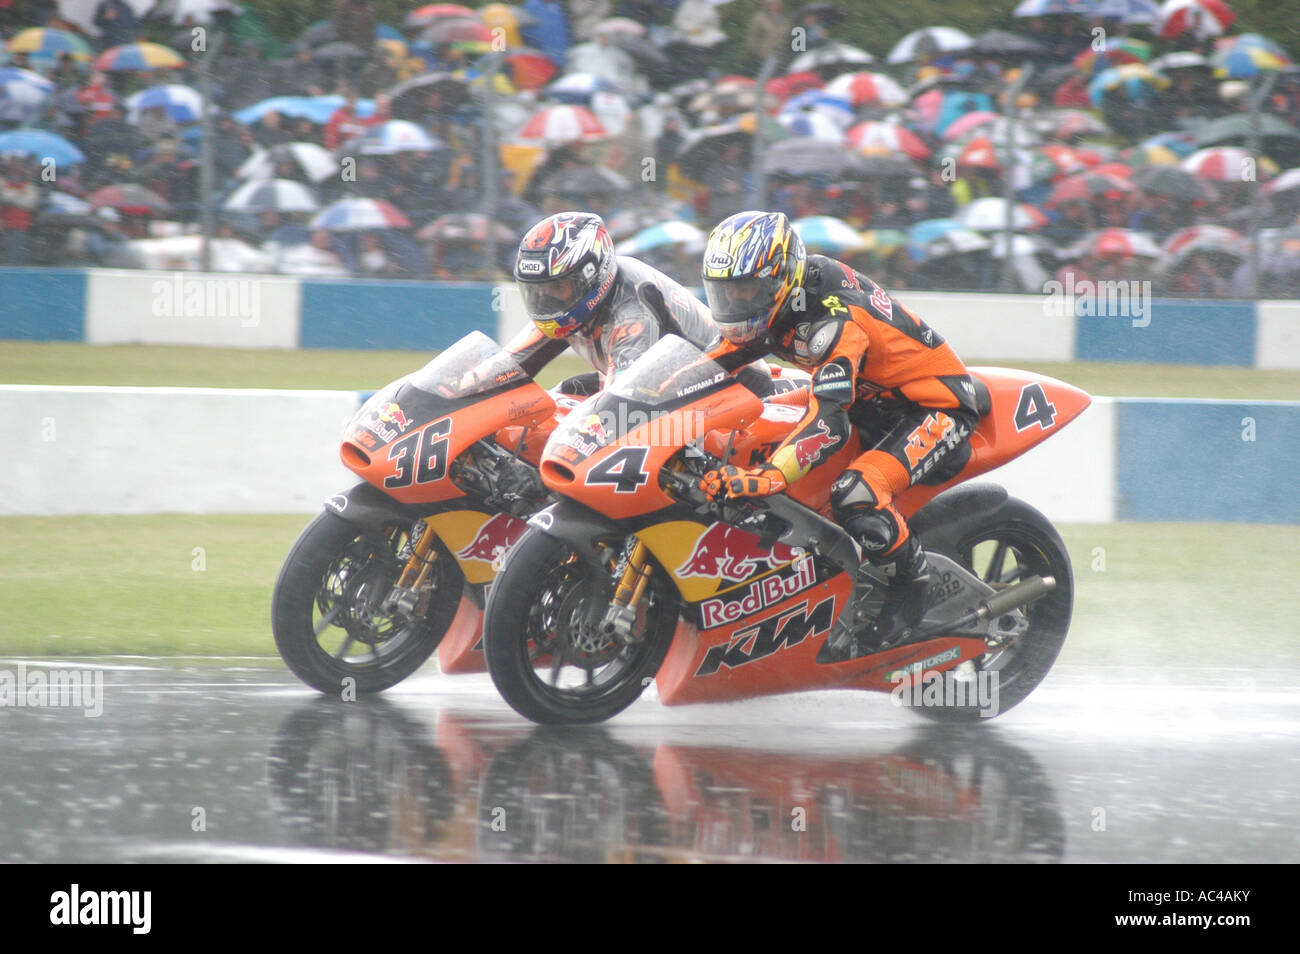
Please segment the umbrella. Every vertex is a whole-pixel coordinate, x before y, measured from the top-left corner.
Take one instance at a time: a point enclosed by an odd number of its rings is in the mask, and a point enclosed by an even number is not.
[[[493,40],[493,30],[477,19],[452,18],[439,20],[427,27],[420,35],[421,40],[435,47],[461,43],[482,43],[491,44]]]
[[[1093,0],[1093,8],[1090,15],[1107,19],[1120,20],[1126,23],[1143,25],[1154,24],[1159,18],[1159,4],[1154,0]]]
[[[855,167],[845,171],[855,174],[862,179],[879,178],[910,178],[916,175],[918,170],[915,163],[899,154],[880,151],[865,151],[859,153]]]
[[[56,191],[47,194],[41,213],[47,217],[70,216],[89,216],[93,211],[91,204],[86,200],[68,193]]]
[[[933,219],[920,222],[907,229],[908,255],[915,261],[920,262],[950,255],[986,250],[991,247],[988,239],[953,219]]]
[[[647,28],[639,22],[626,17],[612,17],[602,21],[596,25],[594,32],[596,36],[612,38],[619,35],[627,35],[641,37],[647,35]]]
[[[281,178],[248,182],[238,188],[227,198],[222,207],[227,211],[250,212],[301,212],[316,211],[320,206],[310,189],[298,182]]]
[[[464,78],[445,71],[418,75],[394,86],[389,92],[391,113],[396,118],[417,120],[422,118],[425,100],[431,92],[438,91],[443,107],[453,108],[469,101],[470,95],[468,83]]]
[[[1092,172],[1081,172],[1062,180],[1052,191],[1045,204],[1050,209],[1064,203],[1078,201],[1088,202],[1103,197],[1114,197],[1125,194],[1132,194],[1137,191],[1134,185],[1128,181],[1111,176]]]
[[[316,144],[308,142],[293,142],[276,145],[269,150],[256,150],[236,171],[237,178],[247,180],[265,180],[273,177],[276,166],[282,162],[290,162],[297,166],[307,178],[318,184],[339,172],[339,162],[329,151]]]
[[[618,255],[641,256],[652,250],[670,246],[679,246],[684,254],[697,254],[702,253],[707,241],[707,235],[694,225],[680,220],[671,220],[642,230],[616,247]]]
[[[333,231],[362,231],[410,227],[411,223],[399,210],[386,201],[366,198],[347,198],[335,202],[317,214],[309,224],[314,228],[322,228]]]
[[[558,72],[556,64],[550,57],[540,51],[524,48],[500,54],[512,83],[518,90],[538,90],[552,80]],[[478,64],[479,68],[484,68],[484,60],[480,60]]]
[[[765,86],[765,93],[783,102],[803,92],[824,87],[824,81],[816,72],[804,71],[785,74],[768,80]]]
[[[1238,45],[1217,53],[1211,59],[1211,64],[1214,68],[1214,75],[1220,79],[1227,78],[1231,79],[1252,78],[1262,72],[1282,70],[1291,64],[1288,60],[1278,56],[1270,51],[1259,47],[1244,47]]]
[[[1199,150],[1181,161],[1180,168],[1199,178],[1222,182],[1241,182],[1269,178],[1276,173],[1276,165],[1266,157],[1261,157],[1259,164],[1247,150],[1234,147],[1215,147]]]
[[[1000,115],[994,112],[983,110],[977,110],[965,114],[947,125],[943,132],[942,137],[945,141],[957,141],[965,137],[974,130],[1001,119]]]
[[[1102,120],[1088,112],[1076,109],[1063,109],[1052,111],[1036,120],[1033,124],[1034,128],[1053,139],[1066,140],[1087,136],[1108,136],[1114,134],[1109,126]]]
[[[73,59],[81,61],[89,60],[93,54],[92,48],[82,37],[68,30],[35,27],[22,30],[10,39],[4,48],[10,53],[27,53],[29,58],[53,61],[62,53],[70,54]]]
[[[1275,193],[1294,190],[1300,187],[1300,168],[1293,168],[1287,170],[1264,186],[1266,192]]]
[[[874,64],[876,60],[870,53],[858,47],[843,43],[833,42],[820,46],[813,50],[800,54],[788,66],[786,73],[834,71],[846,66],[850,67]]]
[[[1138,148],[1153,146],[1165,148],[1181,159],[1196,151],[1195,139],[1194,135],[1188,132],[1167,132],[1150,137],[1139,144]]]
[[[764,170],[770,174],[780,173],[796,177],[819,174],[838,175],[853,172],[862,172],[863,158],[842,145],[806,138],[796,138],[776,143],[767,148],[762,157]],[[910,163],[906,163],[910,169],[914,169]]]
[[[1149,99],[1155,89],[1164,89],[1170,85],[1170,81],[1144,64],[1138,63],[1131,63],[1102,70],[1088,85],[1089,100],[1095,105],[1100,105],[1109,93],[1121,89],[1130,102],[1140,102]]]
[[[362,155],[389,155],[401,152],[431,152],[446,147],[442,141],[432,136],[419,126],[410,121],[395,119],[367,127],[361,134],[342,147],[348,150],[357,149]]]
[[[144,110],[152,108],[163,108],[171,118],[180,123],[198,122],[202,117],[203,99],[199,92],[190,87],[178,84],[169,84],[149,88],[136,93],[126,100],[127,118],[130,123],[138,123]]]
[[[1167,0],[1160,8],[1158,25],[1160,38],[1172,38],[1191,31],[1199,38],[1223,34],[1237,17],[1221,0]]]
[[[1051,53],[1050,48],[1037,40],[1006,31],[991,28],[974,40],[967,52],[983,56],[1040,57]]]
[[[1163,244],[1162,249],[1165,255],[1183,258],[1195,251],[1222,253],[1238,258],[1244,258],[1248,252],[1249,244],[1245,237],[1234,230],[1214,224],[1200,224],[1181,229],[1169,236]]]
[[[131,184],[121,184],[102,187],[87,198],[95,209],[112,208],[124,213],[139,215],[155,215],[169,210],[169,204],[158,194],[142,186]]]
[[[1099,155],[1087,149],[1070,147],[1062,144],[1051,144],[1037,148],[1038,152],[1046,156],[1056,164],[1060,176],[1066,176],[1098,166],[1102,161]]]
[[[146,42],[139,42],[110,48],[99,55],[94,61],[94,69],[107,72],[130,70],[135,71],[180,68],[185,67],[185,61],[171,49],[156,43]]]
[[[911,32],[898,41],[887,56],[887,63],[894,64],[908,62],[924,56],[967,49],[974,43],[973,39],[963,31],[950,26],[937,26],[925,28]]]
[[[56,168],[76,164],[85,161],[85,155],[74,145],[59,135],[41,130],[24,128],[0,133],[0,156],[9,153],[16,153],[43,160],[47,158],[53,160]]]
[[[833,143],[842,143],[845,138],[841,125],[824,114],[816,112],[802,111],[803,112],[783,113],[778,116],[778,122],[793,135]]]
[[[259,121],[268,113],[274,112],[287,117],[306,118],[319,125],[327,123],[337,109],[345,105],[345,97],[338,95],[318,96],[279,96],[260,101],[235,113],[234,118],[241,124],[250,125]],[[373,115],[375,106],[372,100],[357,100],[355,106],[357,117],[364,118]]]
[[[1086,16],[1091,14],[1092,0],[1023,0],[1013,9],[1013,15],[1017,17],[1037,17],[1059,15],[1075,15]]]
[[[1205,147],[1225,143],[1243,143],[1249,140],[1251,133],[1251,122],[1249,114],[1239,113],[1202,123],[1195,127],[1194,133],[1196,146]],[[1259,117],[1259,127],[1261,138],[1273,141],[1264,143],[1267,152],[1274,152],[1273,146],[1286,145],[1285,141],[1300,140],[1300,131],[1273,113],[1262,112]]]
[[[11,67],[0,69],[0,121],[13,121],[24,122],[33,118],[39,113],[45,102],[54,91],[54,84],[34,71]]]
[[[866,248],[866,241],[860,233],[843,220],[827,215],[819,215],[801,218],[791,223],[809,251],[813,253],[835,255],[858,251]]]
[[[593,74],[580,72],[565,75],[546,86],[546,94],[548,98],[560,103],[590,107],[592,96],[598,93],[622,93],[622,88],[607,78]]]
[[[1151,61],[1150,66],[1159,72],[1166,73],[1181,69],[1210,69],[1210,61],[1198,52],[1181,50],[1168,53]]]
[[[700,91],[691,98],[687,108],[691,113],[704,113],[708,112],[732,114],[757,108],[760,98],[759,91],[752,81],[747,83],[733,79],[720,81]]]
[[[1012,256],[1029,256],[1054,252],[1051,246],[1039,236],[1019,234],[1012,234],[1010,247]],[[1006,257],[1007,243],[1007,235],[1003,232],[997,232],[990,236],[991,246],[989,253],[993,258],[1000,259]]]
[[[1291,58],[1286,49],[1272,39],[1256,33],[1245,33],[1234,36],[1221,37],[1215,41],[1216,52],[1224,52],[1234,49],[1246,49],[1255,48],[1262,49],[1285,61],[1290,62]]]
[[[450,243],[488,243],[490,233],[495,242],[499,244],[514,243],[516,236],[510,229],[499,223],[492,222],[489,217],[480,213],[452,213],[438,217],[417,232],[415,238],[422,241]]]
[[[539,186],[540,194],[579,198],[594,197],[607,197],[628,191],[631,187],[627,179],[604,167],[590,165],[580,165],[561,170],[548,177]]]
[[[1098,257],[1136,257],[1159,258],[1163,252],[1149,233],[1122,228],[1108,228],[1089,234],[1071,249],[1071,256],[1092,255]]]
[[[441,19],[473,18],[477,14],[474,10],[466,6],[449,3],[436,3],[422,6],[407,14],[404,20],[404,25],[409,28],[418,28],[430,25]]]
[[[1122,65],[1128,63],[1148,62],[1151,58],[1152,52],[1151,45],[1144,41],[1128,37],[1118,37],[1113,39],[1108,39],[1101,51],[1095,50],[1091,46],[1079,53],[1072,61],[1074,68],[1085,74],[1091,74],[1101,62],[1108,66]]]
[[[590,110],[580,106],[560,105],[544,108],[533,115],[519,132],[519,139],[541,141],[553,146],[578,141],[594,141],[603,139],[608,135],[605,127]]]
[[[963,208],[956,216],[956,221],[968,228],[978,231],[997,231],[1005,229],[1007,204],[1006,199],[999,197],[989,197],[975,200]],[[1016,203],[1012,209],[1012,228],[1016,230],[1032,230],[1047,224],[1048,220],[1045,215],[1033,206],[1023,203]]]
[[[854,72],[840,75],[827,84],[825,92],[846,101],[854,106],[871,105],[894,106],[901,105],[907,101],[907,94],[898,83],[884,74],[869,72]]]
[[[868,121],[852,127],[848,132],[846,138],[847,144],[858,150],[878,150],[882,149],[904,154],[919,161],[926,161],[931,155],[931,150],[916,134],[902,125],[877,121]]]
[[[1131,166],[1137,168],[1157,166],[1176,166],[1179,161],[1178,155],[1172,150],[1165,146],[1152,144],[1138,146],[1125,151],[1122,155],[1125,161]]]

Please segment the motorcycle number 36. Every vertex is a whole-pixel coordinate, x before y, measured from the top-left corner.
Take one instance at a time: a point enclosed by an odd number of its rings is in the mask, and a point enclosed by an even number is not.
[[[452,424],[451,418],[444,418],[429,425],[420,432],[414,433],[393,445],[389,450],[388,459],[395,462],[397,472],[383,480],[385,488],[396,489],[410,486],[414,483],[429,483],[442,479],[447,474],[449,440]]]
[[[648,451],[647,447],[627,447],[616,452],[597,464],[588,472],[585,482],[588,486],[595,485],[613,485],[615,493],[629,494],[635,493],[640,486],[648,482],[650,476],[644,468],[645,461]]]

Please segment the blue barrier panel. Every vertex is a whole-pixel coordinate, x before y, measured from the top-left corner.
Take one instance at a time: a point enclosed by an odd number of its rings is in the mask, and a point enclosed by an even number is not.
[[[1154,299],[1145,302],[1141,315],[1121,314],[1115,309],[1099,308],[1100,315],[1079,314],[1076,323],[1075,356],[1080,360],[1181,364],[1253,366],[1255,357],[1255,309],[1254,302]]]
[[[1122,520],[1222,521],[1257,523],[1300,523],[1300,402],[1268,402],[1119,398],[1117,403],[1117,517]]]
[[[493,285],[486,283],[445,283],[402,281],[347,281],[304,278],[301,285],[300,347],[309,348],[441,350],[475,329],[494,337],[497,333],[497,314],[493,309]]]
[[[0,339],[64,340],[81,341],[85,338],[86,278],[84,271],[73,269],[44,269],[2,268],[0,272]]]

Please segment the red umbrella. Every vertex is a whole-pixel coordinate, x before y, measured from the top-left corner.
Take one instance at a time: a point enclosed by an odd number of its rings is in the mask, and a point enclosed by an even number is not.
[[[993,142],[987,136],[976,136],[969,141],[957,157],[957,164],[961,166],[990,169],[1001,168]]]
[[[997,113],[983,110],[968,113],[951,122],[943,132],[943,140],[950,142],[957,141],[974,130],[986,124],[994,122],[1001,117]]]
[[[1052,160],[1057,166],[1060,171],[1060,176],[1070,175],[1096,166],[1101,163],[1101,157],[1095,153],[1088,150],[1059,144],[1051,144],[1040,147],[1038,151]]]
[[[407,27],[414,28],[423,27],[435,22],[440,19],[453,18],[472,18],[476,16],[476,11],[463,5],[448,3],[436,3],[419,7],[407,15],[404,22]]]
[[[572,105],[559,105],[542,109],[531,117],[520,132],[519,137],[526,140],[541,140],[552,145],[581,141],[593,141],[607,138],[608,132],[600,121],[588,108]]]
[[[792,97],[808,90],[821,88],[825,85],[823,80],[817,73],[809,71],[801,71],[773,78],[766,83],[765,92],[784,102]]]
[[[875,121],[859,123],[848,131],[846,140],[849,145],[856,149],[884,149],[894,152],[900,152],[920,161],[928,160],[932,152],[917,135],[907,128],[897,124]]]
[[[1080,254],[1091,254],[1098,257],[1160,257],[1163,252],[1148,233],[1122,228],[1107,228],[1088,236],[1079,247]]]
[[[520,49],[507,54],[506,60],[511,76],[511,81],[518,90],[538,90],[547,85],[557,74],[558,69],[554,61],[544,53],[530,49]]]
[[[1223,182],[1242,182],[1257,177],[1261,180],[1273,177],[1275,165],[1264,156],[1257,164],[1249,151],[1236,147],[1215,147],[1200,150],[1185,158],[1180,164],[1181,168],[1199,178]]]
[[[1199,37],[1222,34],[1236,20],[1236,15],[1220,0],[1169,0],[1160,8],[1160,37],[1168,39],[1192,31]]]
[[[89,196],[89,200],[94,208],[113,208],[123,213],[136,215],[149,216],[167,211],[170,207],[167,201],[156,193],[142,186],[130,184],[104,186]]]
[[[1135,170],[1130,166],[1121,162],[1111,162],[1092,167],[1092,171],[1099,174],[1107,175],[1126,180],[1131,179]]]
[[[1075,201],[1090,201],[1100,198],[1117,198],[1122,195],[1136,193],[1136,187],[1127,181],[1116,177],[1089,171],[1073,175],[1063,180],[1055,187],[1045,203],[1047,207],[1052,208],[1064,203]]]

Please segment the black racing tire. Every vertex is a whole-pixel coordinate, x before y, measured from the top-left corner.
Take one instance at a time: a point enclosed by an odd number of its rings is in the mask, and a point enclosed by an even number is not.
[[[287,557],[276,583],[272,601],[272,627],[276,646],[288,667],[305,683],[323,693],[339,696],[351,689],[360,694],[380,692],[401,681],[421,667],[437,649],[458,609],[465,580],[453,557],[438,543],[433,592],[425,616],[411,624],[388,617],[388,623],[401,622],[390,631],[370,633],[373,643],[352,635],[367,628],[350,613],[360,593],[385,593],[401,572],[396,550],[410,526],[395,518],[390,525],[364,530],[326,510],[315,518],[301,534]],[[368,650],[362,654],[346,655],[358,643]],[[341,616],[352,629],[333,623]]]
[[[1044,515],[1023,501],[1010,497],[963,531],[955,542],[937,548],[998,590],[1031,575],[1053,576],[1057,585],[1052,591],[1022,609],[1029,627],[1009,645],[984,655],[976,663],[976,671],[997,672],[997,710],[992,713],[978,704],[919,706],[913,707],[927,718],[949,722],[981,722],[1007,711],[1024,700],[1046,676],[1060,652],[1069,630],[1073,599],[1073,576],[1069,554],[1058,532]],[[1000,568],[982,564],[985,553],[989,564],[995,563],[1001,543],[1015,565],[1004,562]],[[951,671],[944,673],[945,681],[955,677]]]
[[[531,527],[510,551],[489,595],[484,615],[484,648],[489,674],[504,699],[518,713],[539,724],[584,724],[605,721],[635,702],[656,673],[667,652],[675,630],[680,606],[677,594],[661,567],[654,566],[647,588],[636,641],[630,649],[619,650],[611,638],[600,644],[572,623],[581,616],[593,587],[592,568],[575,554],[567,543]],[[586,672],[583,686],[560,686],[560,675],[565,669]],[[549,650],[561,648],[559,656]]]

